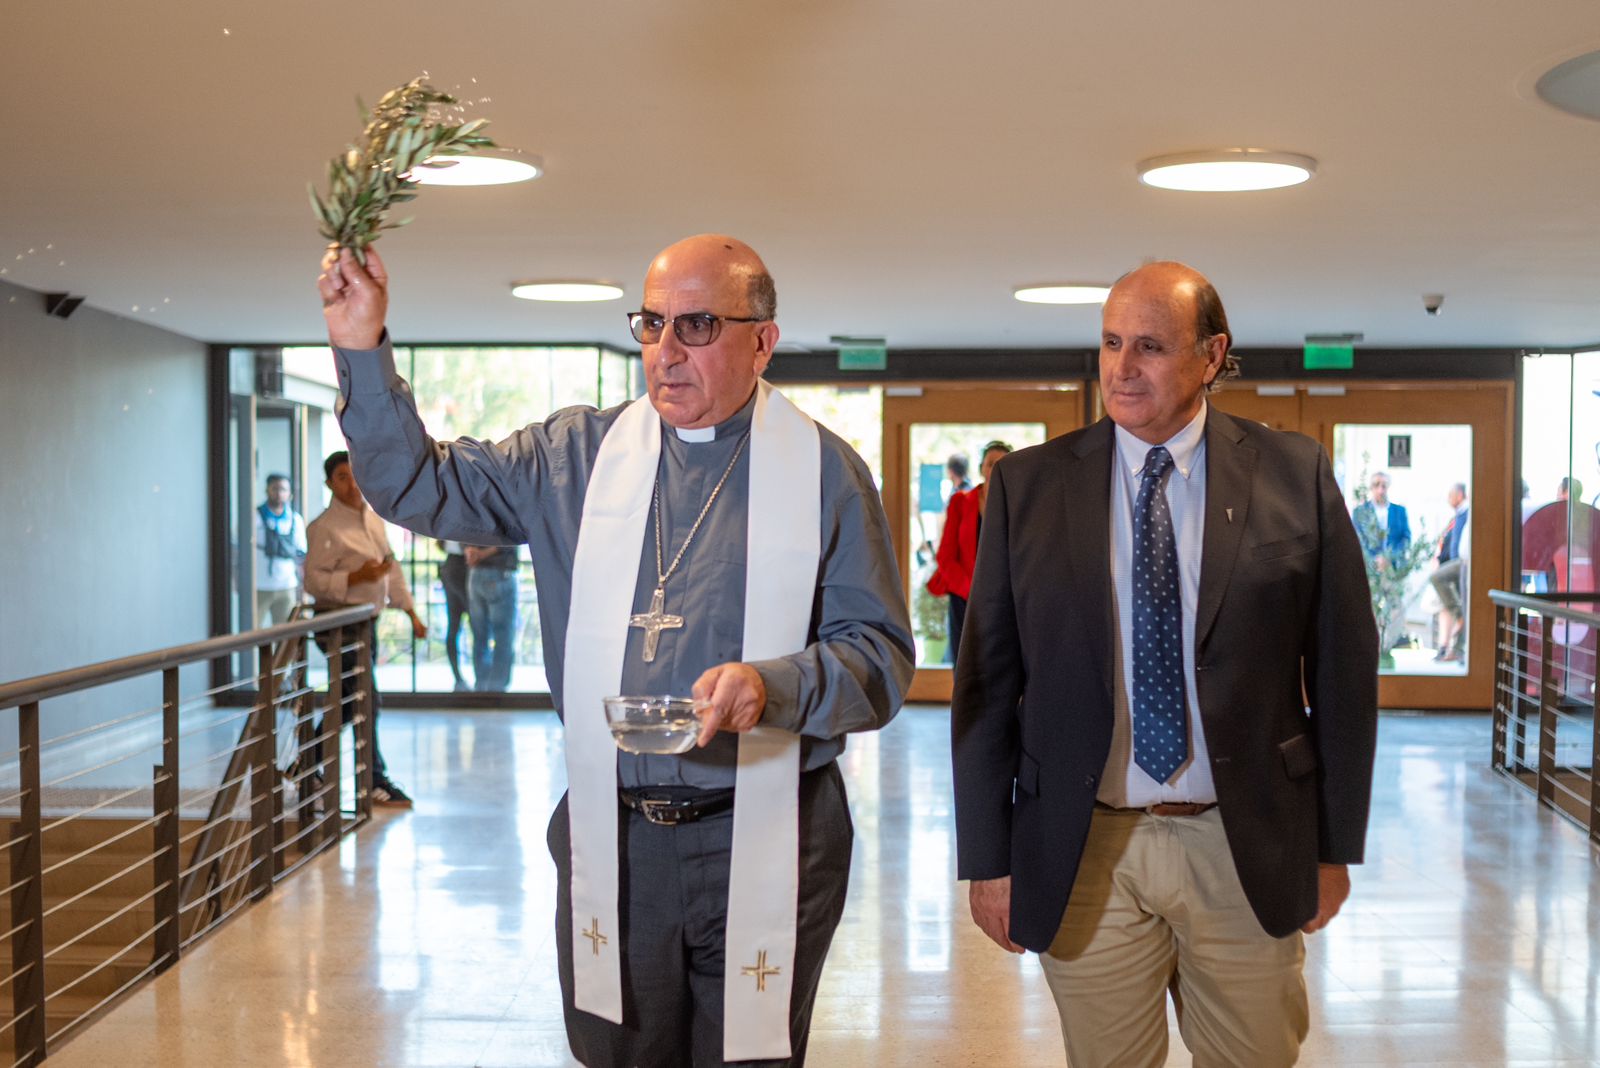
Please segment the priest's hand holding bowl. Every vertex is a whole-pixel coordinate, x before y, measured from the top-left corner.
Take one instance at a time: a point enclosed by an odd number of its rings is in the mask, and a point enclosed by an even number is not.
[[[703,747],[709,744],[719,730],[742,734],[758,725],[765,708],[767,695],[761,675],[748,664],[731,662],[715,666],[704,672],[692,686],[692,697],[707,704],[700,714],[701,725],[697,745]]]
[[[381,258],[371,247],[366,251],[367,265],[363,268],[348,249],[330,245],[322,260],[322,272],[317,279],[330,339],[337,347],[355,350],[375,349],[382,338],[387,306],[388,275]]]

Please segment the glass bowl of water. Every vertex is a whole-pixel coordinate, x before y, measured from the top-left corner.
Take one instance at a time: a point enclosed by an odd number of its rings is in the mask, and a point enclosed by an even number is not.
[[[699,712],[708,706],[706,702],[672,696],[619,696],[603,698],[607,721],[616,745],[624,751],[642,754],[681,754],[694,747],[700,728]]]

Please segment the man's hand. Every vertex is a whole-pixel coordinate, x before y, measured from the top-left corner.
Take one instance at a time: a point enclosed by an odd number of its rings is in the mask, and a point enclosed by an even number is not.
[[[428,634],[428,627],[414,609],[410,609],[407,613],[412,623],[412,629],[414,637],[418,639],[425,639]]]
[[[969,887],[969,904],[974,921],[995,943],[1009,952],[1020,954],[1025,952],[1024,947],[1012,941],[1008,935],[1011,900],[1011,876],[1005,876],[996,879],[984,880],[972,880]]]
[[[354,585],[366,584],[380,580],[385,576],[390,564],[390,559],[372,559],[347,574],[347,585]]]
[[[388,275],[380,257],[369,247],[366,252],[367,264],[364,269],[348,249],[330,246],[322,261],[322,271],[317,280],[330,342],[337,347],[349,349],[369,349],[377,347],[383,333],[387,304]]]
[[[465,546],[464,551],[465,559],[470,567],[476,567],[483,561],[494,556],[499,550],[494,547],[487,547]]]
[[[1340,864],[1319,864],[1318,878],[1319,882],[1318,907],[1316,916],[1302,927],[1303,933],[1310,934],[1323,929],[1338,913],[1349,895],[1351,887],[1347,866]]]
[[[752,666],[742,663],[725,663],[709,669],[700,676],[692,687],[692,697],[709,703],[701,715],[701,727],[697,745],[703,747],[709,744],[718,730],[740,733],[748,731],[758,724],[766,705],[766,689],[760,674]]]

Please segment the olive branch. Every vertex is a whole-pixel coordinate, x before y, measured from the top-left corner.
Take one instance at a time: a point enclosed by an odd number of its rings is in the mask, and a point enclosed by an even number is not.
[[[370,113],[357,98],[365,128],[360,142],[330,161],[328,169],[329,190],[325,200],[313,185],[307,187],[322,237],[349,250],[363,266],[366,262],[366,250],[385,230],[398,228],[413,220],[409,217],[391,223],[383,221],[391,206],[414,200],[418,183],[411,177],[413,169],[433,156],[468,155],[475,149],[498,147],[482,131],[488,120],[476,119],[457,125],[447,122],[445,109],[458,102],[420,77],[385,94]]]

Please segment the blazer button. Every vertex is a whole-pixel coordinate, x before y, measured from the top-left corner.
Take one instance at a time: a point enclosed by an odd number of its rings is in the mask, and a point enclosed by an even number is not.
[[[1086,777],[1085,784],[1087,788],[1095,788],[1098,780],[1098,776],[1091,774]]]

